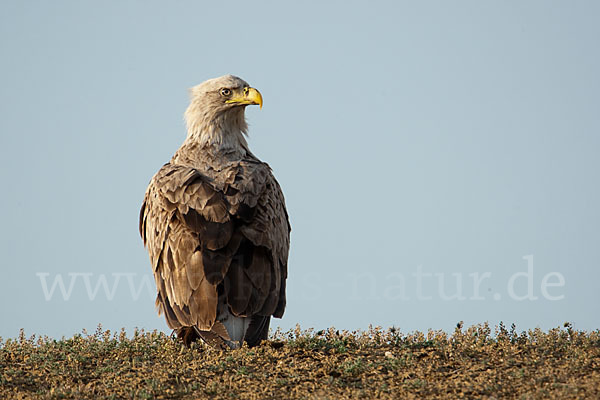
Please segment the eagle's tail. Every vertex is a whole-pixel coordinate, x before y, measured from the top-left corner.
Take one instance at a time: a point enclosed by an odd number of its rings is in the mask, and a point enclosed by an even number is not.
[[[257,315],[250,317],[237,317],[230,315],[227,319],[215,322],[212,329],[209,331],[200,330],[194,326],[181,327],[175,331],[179,339],[183,341],[185,345],[189,347],[192,343],[200,339],[204,342],[213,347],[225,350],[229,348],[233,349],[240,348],[243,342],[246,341],[250,347],[258,346],[262,340],[267,340],[270,321],[270,317]]]
[[[262,316],[256,315],[249,317],[237,317],[228,312],[221,316],[220,321],[225,328],[229,338],[228,344],[230,348],[240,348],[244,340],[251,347],[259,345],[262,340],[266,340],[268,335],[270,316]]]

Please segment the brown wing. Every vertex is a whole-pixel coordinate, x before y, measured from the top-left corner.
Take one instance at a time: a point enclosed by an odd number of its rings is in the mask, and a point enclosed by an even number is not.
[[[190,166],[167,164],[154,176],[147,190],[140,214],[140,233],[149,252],[158,292],[156,303],[160,313],[164,314],[170,328],[175,329],[185,326],[195,326],[201,330],[211,330],[218,315],[219,296],[234,315],[243,316],[257,315],[282,317],[285,306],[285,280],[287,276],[287,260],[289,245],[289,226],[283,195],[268,166],[261,162],[245,161],[227,167],[209,178]]]

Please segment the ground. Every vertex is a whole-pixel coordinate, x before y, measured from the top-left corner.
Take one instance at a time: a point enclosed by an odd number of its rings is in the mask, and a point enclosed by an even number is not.
[[[333,328],[321,331],[295,329],[289,332],[274,332],[262,346],[222,352],[197,343],[188,349],[175,339],[162,333],[138,331],[128,336],[125,332],[113,333],[99,329],[91,336],[85,333],[61,340],[21,336],[16,339],[0,340],[0,399],[38,398],[45,399],[73,398],[78,399],[333,399],[344,398],[434,399],[479,398],[489,399],[600,398],[600,330],[585,332],[573,330],[570,324],[545,332],[539,330],[518,333],[514,326],[507,330],[502,324],[493,330],[485,324],[464,329],[459,323],[453,335],[435,331],[404,334],[396,329],[371,328],[360,332],[340,332]]]

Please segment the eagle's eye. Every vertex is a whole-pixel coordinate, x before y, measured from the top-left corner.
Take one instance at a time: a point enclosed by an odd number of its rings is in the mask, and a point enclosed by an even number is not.
[[[221,95],[226,97],[231,95],[231,90],[227,88],[224,88],[220,90],[220,93]]]

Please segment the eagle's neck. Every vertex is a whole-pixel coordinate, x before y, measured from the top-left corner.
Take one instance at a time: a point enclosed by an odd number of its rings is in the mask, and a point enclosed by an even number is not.
[[[190,105],[185,114],[185,118],[187,123],[188,133],[187,137],[182,147],[192,146],[212,157],[227,159],[240,159],[245,157],[249,152],[247,141],[244,136],[247,132],[247,125],[244,113],[244,107],[237,107],[224,110],[207,109]]]

